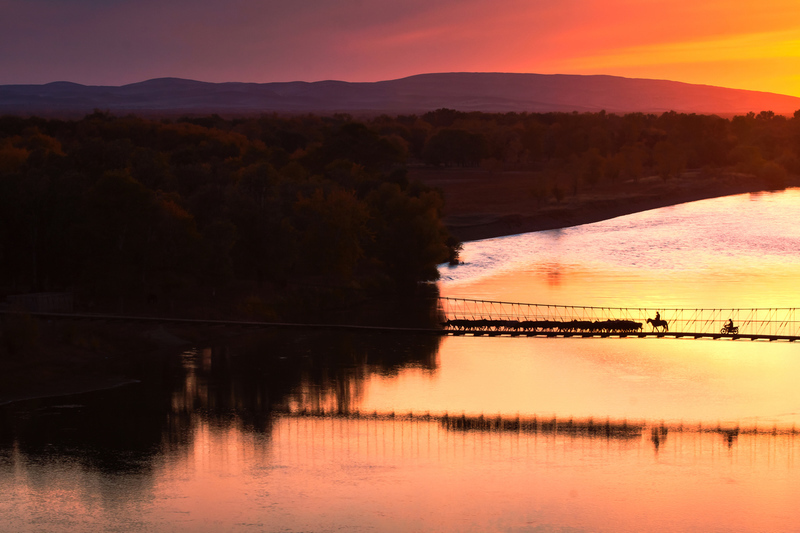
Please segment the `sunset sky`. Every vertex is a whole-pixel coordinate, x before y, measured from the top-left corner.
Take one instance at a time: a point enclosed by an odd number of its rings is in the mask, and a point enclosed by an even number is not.
[[[349,81],[377,81],[430,72],[513,72],[614,75],[671,80],[800,95],[800,2],[793,0],[256,0],[0,0],[0,84],[43,83],[66,80],[89,85],[119,85],[168,76],[215,82],[230,81],[258,82],[335,79]]]

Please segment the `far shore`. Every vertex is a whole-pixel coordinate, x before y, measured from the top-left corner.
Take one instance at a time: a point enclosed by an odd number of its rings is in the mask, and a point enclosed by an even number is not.
[[[590,189],[582,186],[577,194],[566,194],[560,203],[549,197],[544,197],[530,172],[505,172],[493,173],[476,169],[415,169],[410,176],[442,190],[445,200],[444,222],[454,236],[464,242],[537,231],[550,230],[603,221],[628,214],[700,200],[739,194],[765,192],[771,190],[763,181],[752,176],[734,173],[705,176],[700,171],[686,172],[679,178],[662,179],[656,176]],[[786,186],[798,186],[800,182],[793,180]]]

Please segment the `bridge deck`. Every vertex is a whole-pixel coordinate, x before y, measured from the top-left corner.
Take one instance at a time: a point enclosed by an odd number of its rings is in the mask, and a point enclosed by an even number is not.
[[[334,324],[294,323],[233,320],[196,319],[188,318],[99,314],[31,312],[30,315],[46,319],[62,319],[143,323],[158,325],[189,325],[213,327],[268,328],[295,329],[317,329],[384,332],[399,332],[454,336],[492,337],[577,338],[658,338],[683,339],[718,339],[764,341],[785,341],[792,342],[800,339],[800,331],[796,328],[786,327],[787,322],[783,321],[780,328],[769,328],[768,322],[760,321],[758,331],[733,334],[703,331],[641,331],[631,332],[597,331],[543,331],[435,328]],[[7,310],[0,310],[0,314],[12,312]],[[791,335],[789,331],[799,332]]]
[[[800,340],[800,336],[782,335],[748,334],[734,334],[682,332],[651,332],[629,333],[601,332],[517,332],[495,331],[468,331],[447,329],[442,332],[447,335],[452,336],[497,337],[528,337],[551,338],[639,338],[710,339],[715,340],[720,339],[766,341],[785,341],[792,342],[796,340]]]

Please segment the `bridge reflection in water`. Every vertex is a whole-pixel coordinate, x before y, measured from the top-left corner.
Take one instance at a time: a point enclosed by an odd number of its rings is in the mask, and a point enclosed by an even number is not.
[[[687,455],[695,458],[707,454],[718,456],[724,452],[739,460],[748,459],[753,463],[778,461],[793,468],[800,449],[800,428],[792,426],[722,423],[712,425],[599,419],[582,419],[528,416],[476,416],[423,413],[327,413],[323,411],[287,410],[276,416],[273,433],[276,449],[300,459],[311,457],[337,457],[361,455],[389,458],[440,459],[451,457],[479,458],[483,455],[512,458],[556,449],[566,453],[573,448],[579,448],[583,454],[588,448],[609,452],[648,448],[657,453],[668,451],[677,457]]]
[[[498,335],[527,336],[603,337],[620,336],[691,338],[722,338],[760,340],[781,340],[792,341],[800,339],[800,325],[797,308],[751,308],[703,309],[599,307],[517,303],[446,297],[440,297],[439,302],[440,313],[444,318],[443,325],[450,335],[494,336]],[[657,315],[667,326],[651,322]],[[724,328],[728,320],[732,320],[735,330]]]

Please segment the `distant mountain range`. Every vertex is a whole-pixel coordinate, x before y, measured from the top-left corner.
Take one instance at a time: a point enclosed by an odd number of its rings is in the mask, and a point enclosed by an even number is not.
[[[637,79],[600,75],[554,75],[499,73],[437,73],[418,75],[395,80],[365,83],[355,83],[339,81],[252,83],[210,83],[174,78],[162,78],[121,86],[88,86],[67,82],[57,82],[41,85],[0,85],[0,113],[59,115],[80,115],[97,109],[117,113],[200,114],[208,113],[247,114],[270,112],[287,113],[418,113],[443,108],[468,111],[507,112],[543,112],[562,111],[627,113],[632,112],[659,113],[672,110],[677,112],[728,115],[770,110],[778,114],[791,114],[800,109],[800,98],[777,94],[659,80]]]

